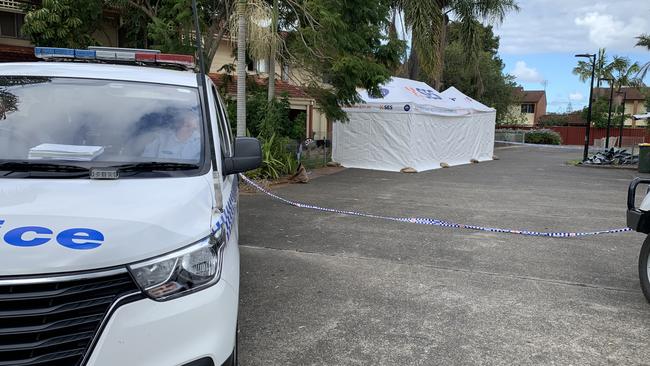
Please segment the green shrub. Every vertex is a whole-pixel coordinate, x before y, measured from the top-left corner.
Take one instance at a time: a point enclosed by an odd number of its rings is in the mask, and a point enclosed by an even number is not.
[[[297,143],[305,138],[305,131],[306,113],[300,113],[292,117],[290,113],[291,109],[288,97],[285,95],[268,102],[266,90],[254,85],[249,85],[250,92],[247,98],[247,135],[256,137],[261,141],[263,161],[260,168],[247,173],[249,177],[257,179],[277,179],[284,175],[295,173],[298,164],[295,154]],[[227,97],[226,102],[227,113],[234,132],[236,129],[236,100]]]
[[[287,146],[290,142],[290,139],[286,137],[278,137],[274,134],[269,138],[260,137],[262,153],[262,165],[257,169],[246,174],[253,179],[277,179],[284,175],[294,173],[297,168],[297,160],[293,153],[287,150]]]
[[[285,136],[295,140],[301,140],[305,138],[306,113],[301,113],[293,118],[290,115],[291,107],[287,96],[283,95],[276,98],[271,102],[268,102],[266,91],[258,88],[253,88],[248,95],[246,109],[247,110],[246,123],[247,129],[251,136],[265,137],[268,138],[275,133],[278,136]],[[226,109],[232,130],[236,132],[236,100],[231,97],[226,97]]]
[[[561,136],[557,132],[550,130],[544,129],[539,130],[531,130],[526,132],[525,137],[525,143],[538,144],[559,145],[562,143]]]

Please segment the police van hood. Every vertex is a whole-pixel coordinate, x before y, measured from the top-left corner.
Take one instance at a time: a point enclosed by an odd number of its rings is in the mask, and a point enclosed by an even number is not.
[[[192,243],[209,234],[212,205],[211,184],[206,177],[190,177],[186,178],[162,178],[107,180],[67,179],[0,179],[0,276],[53,273],[99,269],[136,262],[170,252]]]

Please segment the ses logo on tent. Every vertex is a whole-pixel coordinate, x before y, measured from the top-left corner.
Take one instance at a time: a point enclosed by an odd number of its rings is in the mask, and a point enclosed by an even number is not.
[[[405,90],[414,95],[418,97],[423,97],[429,99],[433,99],[440,100],[442,99],[435,90],[431,89],[416,88],[410,87],[405,87]]]

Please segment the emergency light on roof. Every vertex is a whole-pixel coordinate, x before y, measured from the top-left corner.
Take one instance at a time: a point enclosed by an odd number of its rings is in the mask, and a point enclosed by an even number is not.
[[[77,49],[46,47],[35,47],[35,57],[43,59],[72,59],[83,60],[112,61],[118,63],[123,63],[127,62],[168,65],[179,65],[188,68],[192,68],[195,66],[194,57],[190,55],[166,54],[156,50],[147,50],[99,47],[91,47],[88,49]]]

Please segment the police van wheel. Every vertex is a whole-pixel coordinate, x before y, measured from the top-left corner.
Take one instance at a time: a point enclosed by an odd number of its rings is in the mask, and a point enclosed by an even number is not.
[[[640,252],[639,261],[639,271],[640,283],[642,291],[645,296],[647,301],[650,302],[650,259],[649,261],[650,253],[650,236],[648,236],[644,242]]]

